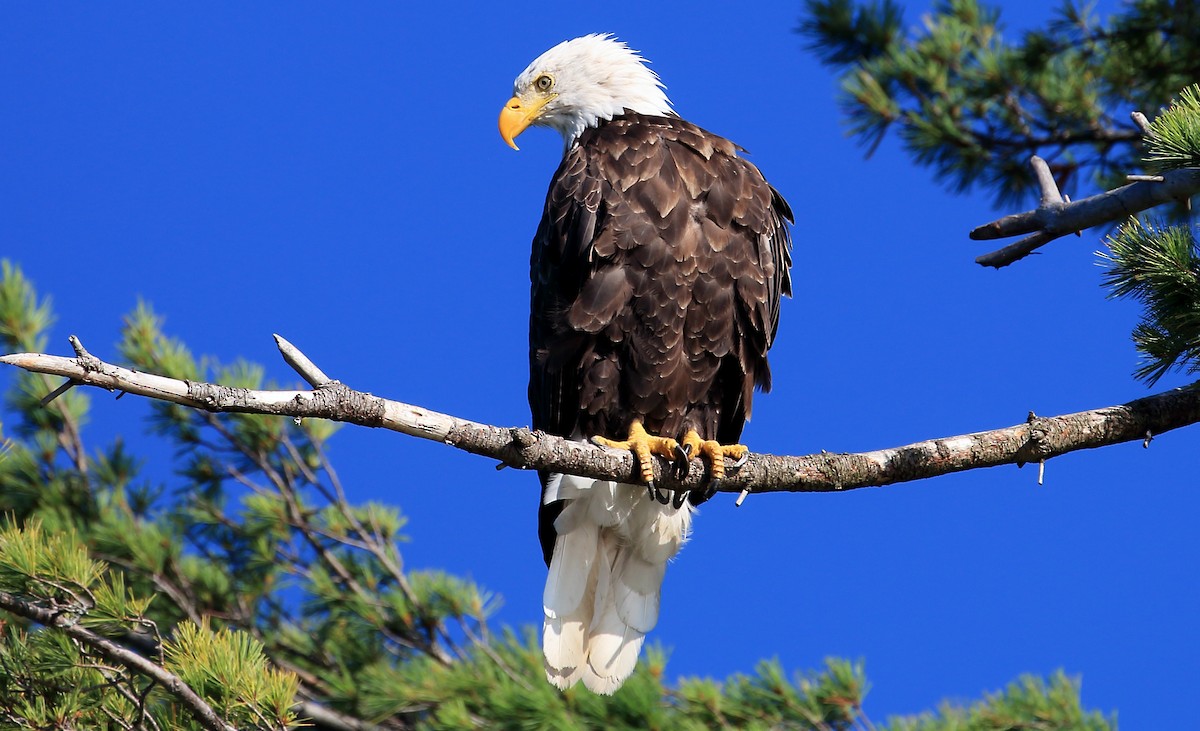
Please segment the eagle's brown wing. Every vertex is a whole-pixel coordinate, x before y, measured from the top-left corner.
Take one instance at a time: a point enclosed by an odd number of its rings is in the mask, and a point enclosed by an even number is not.
[[[677,118],[627,114],[585,132],[564,158],[551,183],[531,257],[530,375],[529,396],[534,428],[563,436],[622,436],[636,417],[652,432],[677,438],[692,427],[704,438],[736,443],[749,414],[754,386],[769,390],[770,373],[766,357],[777,327],[781,295],[790,295],[790,207],[733,143]],[[553,522],[561,507],[554,504],[541,508],[540,531],[545,560],[549,563],[555,539]]]

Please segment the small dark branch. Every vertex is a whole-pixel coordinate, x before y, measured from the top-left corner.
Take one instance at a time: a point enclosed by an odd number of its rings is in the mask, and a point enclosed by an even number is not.
[[[1078,144],[1111,145],[1140,139],[1142,135],[1140,131],[1128,129],[1099,128],[1068,132],[1056,132],[1040,136],[1025,134],[1018,136],[1010,136],[990,134],[981,130],[972,130],[970,133],[980,145],[993,150],[1002,150],[1012,153],[1023,150],[1036,150],[1051,146],[1060,148]]]
[[[974,229],[969,236],[975,240],[987,240],[1032,233],[1027,238],[976,259],[978,264],[999,268],[1017,261],[1048,242],[1070,233],[1122,219],[1158,205],[1182,199],[1188,199],[1200,192],[1200,168],[1184,168],[1163,173],[1161,181],[1139,181],[1077,201],[1046,204],[1035,210],[1003,217]]]
[[[221,719],[214,709],[177,676],[135,652],[108,639],[77,623],[78,615],[55,612],[5,592],[0,592],[0,608],[17,615],[64,633],[108,661],[120,664],[157,682],[183,705],[203,728],[213,731],[237,731],[234,727]]]
[[[326,546],[321,537],[302,512],[295,492],[289,484],[282,484],[277,486],[287,508],[289,523],[298,531],[328,569],[353,593],[368,606],[382,609],[380,601],[372,596],[354,577],[335,553]],[[384,636],[402,646],[423,651],[435,660],[444,665],[448,665],[452,662],[443,649],[432,640],[417,636],[412,639],[397,634],[380,621],[379,630]]]
[[[355,515],[350,506],[336,471],[325,455],[324,450],[318,447],[316,452],[322,468],[329,478],[333,493],[314,477],[310,481],[337,510],[360,540],[362,549],[371,553],[389,573],[409,603],[420,609],[421,604],[402,569],[400,557],[395,545],[385,540],[378,529],[374,525],[370,531]],[[290,449],[295,451],[289,439],[286,443]],[[296,454],[295,460],[299,463],[303,463]]]
[[[1147,431],[1156,435],[1200,421],[1200,388],[1196,384],[1121,405],[1061,416],[1040,418],[1033,422],[991,431],[926,441],[895,448],[856,454],[823,453],[804,456],[751,455],[747,463],[720,483],[719,490],[727,492],[830,492],[909,481],[975,468],[1040,461],[1069,452],[1143,439]],[[142,373],[104,363],[100,369],[87,370],[73,359],[39,354],[0,355],[0,362],[34,371],[73,378],[84,384],[122,390],[216,412],[254,413],[305,418],[323,418],[372,427],[380,427],[436,441],[522,469],[537,469],[633,483],[639,481],[632,454],[520,428],[486,425],[356,391],[339,383],[309,391],[256,391],[183,381]],[[661,459],[655,463],[655,482],[665,489],[696,489],[707,481],[706,468],[694,459],[686,475],[679,475]]]
[[[44,407],[49,404],[64,393],[78,384],[76,381],[68,380],[43,397],[39,402],[39,406]]]
[[[475,634],[464,622],[462,626],[465,633],[475,648],[484,653],[507,677],[526,691],[532,693],[534,689],[490,646],[486,639]],[[481,625],[485,630],[487,625]]]
[[[140,575],[150,580],[154,585],[157,591],[168,596],[175,606],[183,612],[194,623],[199,624],[204,620],[196,604],[196,598],[190,592],[175,584],[167,577],[161,573],[148,571],[139,565],[114,555],[98,552],[94,555],[107,563],[118,565],[128,572]]]
[[[62,429],[58,434],[58,441],[80,474],[86,475],[88,471],[88,461],[79,426],[74,416],[62,401],[54,406],[62,420]],[[42,406],[46,406],[78,383],[68,381],[53,390],[42,399]],[[69,339],[81,363],[90,364],[97,361],[85,350],[73,334]]]
[[[291,477],[276,470],[263,454],[254,452],[248,449],[228,431],[225,424],[209,413],[207,417],[210,426],[225,438],[231,447],[239,451],[259,469],[270,481],[284,501],[287,508],[289,522],[323,561],[332,573],[341,579],[350,590],[368,605],[378,605],[354,578],[337,556],[325,546],[321,539],[328,538],[352,546],[353,541],[327,535],[317,530],[308,519],[300,507],[296,490]],[[448,665],[451,661],[443,649],[432,640],[418,636],[412,641],[381,625],[379,629],[384,636],[399,645],[424,652],[443,664]],[[252,489],[259,490],[232,466],[227,466],[230,475]],[[301,360],[309,359],[289,344]],[[411,592],[405,592],[408,597],[413,599]]]
[[[1044,232],[1037,232],[1002,248],[976,258],[978,264],[1000,268],[1025,257],[1029,255],[1045,244],[1065,234],[1052,235]]]
[[[120,722],[128,728],[144,729],[148,727],[158,731],[160,727],[153,717],[147,713],[146,698],[153,687],[153,683],[147,683],[140,698],[122,684],[123,679],[118,677],[110,677],[111,672],[100,671],[109,681],[108,688],[122,696],[137,712],[138,717],[135,724],[127,724],[110,716],[114,722]]]
[[[335,711],[312,701],[304,701],[298,704],[297,713],[300,718],[309,720],[317,729],[328,729],[332,731],[383,731],[383,727]]]

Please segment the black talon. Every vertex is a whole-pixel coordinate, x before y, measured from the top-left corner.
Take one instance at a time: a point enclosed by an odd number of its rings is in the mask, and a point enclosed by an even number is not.
[[[700,491],[693,493],[691,501],[694,506],[697,506],[712,498],[716,493],[722,482],[721,478],[715,478],[706,483]]]
[[[690,467],[691,445],[677,444],[675,448],[675,459],[672,465],[674,474],[681,478],[686,476]]]
[[[726,467],[736,469],[741,467],[745,465],[748,461],[750,454],[747,450],[740,458],[735,461],[726,463]]]
[[[657,485],[652,481],[647,483],[649,495],[651,499],[664,505],[668,504],[670,500],[669,496],[658,489]]]
[[[672,507],[677,510],[682,507],[682,506],[687,499],[689,494],[688,491],[676,490],[672,499]]]

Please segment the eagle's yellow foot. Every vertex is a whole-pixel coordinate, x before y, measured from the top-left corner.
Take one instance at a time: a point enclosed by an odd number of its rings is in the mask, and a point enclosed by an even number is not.
[[[661,503],[666,504],[669,498],[664,494],[660,493],[654,485],[652,455],[656,455],[671,459],[675,458],[679,444],[675,439],[649,434],[639,420],[634,420],[630,426],[627,440],[618,441],[599,436],[592,437],[593,443],[617,449],[626,449],[633,452],[638,463],[641,478],[650,491],[651,497]]]
[[[698,500],[692,499],[695,505],[712,497],[726,475],[726,459],[734,460],[733,466],[739,466],[744,463],[749,454],[749,449],[743,444],[724,445],[714,440],[703,440],[695,430],[689,430],[684,436],[680,443],[678,454],[684,462],[698,456],[707,457],[711,466],[709,480]]]
[[[680,443],[680,448],[686,458],[690,459],[698,455],[707,457],[711,465],[710,478],[714,480],[723,479],[726,475],[726,457],[734,460],[737,465],[741,464],[749,454],[748,448],[742,444],[723,445],[714,440],[703,440],[695,430],[689,430],[685,435]]]

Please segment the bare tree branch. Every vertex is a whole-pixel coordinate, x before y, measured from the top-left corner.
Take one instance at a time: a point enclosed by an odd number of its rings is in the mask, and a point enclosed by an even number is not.
[[[969,234],[973,240],[989,240],[1025,234],[1032,234],[1014,243],[976,258],[980,265],[1000,268],[1023,258],[1047,243],[1065,235],[1124,218],[1155,206],[1174,201],[1187,199],[1200,193],[1200,168],[1187,168],[1166,172],[1157,180],[1136,182],[1074,202],[1061,198],[1045,161],[1035,155],[1030,159],[1042,189],[1041,203],[1037,209],[1006,216],[976,228]]]
[[[54,611],[22,599],[6,592],[0,591],[0,608],[17,615],[63,632],[107,660],[129,668],[156,681],[185,707],[202,727],[211,731],[238,731],[235,727],[225,722],[206,701],[197,694],[177,676],[135,652],[86,628],[77,622],[78,616],[73,613]]]
[[[381,427],[454,446],[465,451],[499,460],[502,466],[553,471],[637,483],[640,478],[630,453],[561,438],[521,427],[500,427],[478,423],[351,389],[334,380],[312,390],[253,390],[175,379],[130,370],[98,360],[78,347],[85,354],[74,358],[37,354],[0,355],[0,362],[32,371],[66,377],[76,383],[136,394],[214,412],[251,413],[307,418],[323,418],[371,427]],[[900,447],[853,454],[823,452],[804,456],[751,455],[745,464],[722,481],[717,489],[728,492],[831,492],[910,481],[977,468],[1042,461],[1074,451],[1140,440],[1200,421],[1200,382],[1117,406],[1052,417],[1030,416],[1025,423],[995,430],[924,441]],[[696,489],[706,481],[706,468],[694,459],[684,475],[662,460],[655,464],[655,481],[666,489]]]
[[[318,703],[310,701],[301,701],[297,706],[298,715],[320,728],[332,731],[384,731],[383,727],[362,720],[333,710]]]

